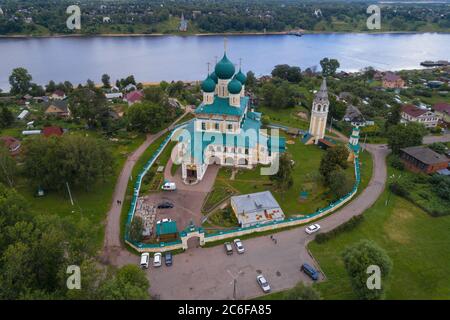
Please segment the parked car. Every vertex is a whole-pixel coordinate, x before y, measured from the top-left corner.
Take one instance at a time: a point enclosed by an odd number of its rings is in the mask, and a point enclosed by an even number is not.
[[[171,266],[173,263],[173,258],[171,253],[170,252],[166,252],[164,258],[166,267],[167,266]]]
[[[155,253],[153,257],[153,266],[156,267],[160,267],[162,264],[162,254],[158,252],[159,253]]]
[[[173,219],[165,218],[164,219],[158,220],[157,223],[158,224],[166,222],[171,222],[172,220]]]
[[[313,281],[317,281],[319,278],[319,273],[312,267],[309,264],[305,263],[301,266],[300,270],[310,277]]]
[[[309,226],[305,229],[306,233],[311,234],[316,232],[320,230],[320,225],[318,224],[314,224]]]
[[[229,255],[233,254],[233,250],[232,246],[230,242],[225,242],[227,243],[224,243],[225,250],[227,255]]]
[[[235,239],[234,242],[234,244],[236,248],[237,252],[241,254],[245,252],[245,250],[242,243],[240,239]]]
[[[263,291],[266,293],[270,292],[271,290],[270,286],[266,279],[265,279],[263,275],[258,275],[257,277],[257,281]]]
[[[165,201],[160,203],[159,203],[157,207],[159,209],[173,208],[174,206],[171,202]]]
[[[143,269],[147,269],[149,266],[149,253],[145,252],[147,253],[142,253],[141,256],[140,263],[140,267]]]
[[[163,184],[161,188],[163,189],[161,190],[172,191],[176,190],[176,184],[173,182],[167,182]]]

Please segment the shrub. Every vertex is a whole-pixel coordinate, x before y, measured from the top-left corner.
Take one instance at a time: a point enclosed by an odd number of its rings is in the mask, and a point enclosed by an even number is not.
[[[401,183],[397,182],[394,182],[389,185],[389,187],[390,191],[395,194],[402,197],[407,197],[409,196],[409,192]]]
[[[394,168],[398,170],[404,171],[403,170],[405,169],[405,165],[404,164],[398,156],[392,156],[391,160],[390,161],[390,165]]]

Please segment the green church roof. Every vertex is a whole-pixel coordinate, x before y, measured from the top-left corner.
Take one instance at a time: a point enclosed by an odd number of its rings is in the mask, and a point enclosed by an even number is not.
[[[247,79],[245,74],[241,71],[241,70],[240,68],[238,72],[235,76],[236,79],[240,82],[241,82],[242,85],[245,85],[246,81],[246,79]]]
[[[201,87],[201,89],[205,92],[210,93],[215,91],[215,88],[216,84],[213,79],[209,76],[202,82]]]
[[[235,78],[233,78],[228,84],[228,89],[229,93],[234,94],[238,94],[240,93],[242,89],[242,85],[240,81],[239,81]]]
[[[216,64],[215,68],[215,72],[216,76],[220,79],[231,79],[233,76],[235,72],[235,68],[233,63],[227,58],[226,53],[225,53],[222,59]]]
[[[215,72],[213,72],[210,74],[210,78],[217,84],[218,82],[218,78]]]
[[[241,116],[244,112],[247,105],[249,101],[249,97],[240,97],[240,103],[241,101],[240,107],[236,107],[229,105],[229,98],[223,98],[215,96],[212,104],[201,104],[195,111],[196,114],[213,114],[222,115]]]

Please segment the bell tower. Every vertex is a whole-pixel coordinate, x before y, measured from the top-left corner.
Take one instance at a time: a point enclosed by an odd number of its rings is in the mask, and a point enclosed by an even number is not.
[[[318,140],[324,138],[325,134],[327,119],[329,108],[329,103],[326,82],[325,78],[324,78],[320,88],[316,94],[313,101],[311,115],[310,125],[309,130],[309,134],[314,137],[314,143],[318,145]]]

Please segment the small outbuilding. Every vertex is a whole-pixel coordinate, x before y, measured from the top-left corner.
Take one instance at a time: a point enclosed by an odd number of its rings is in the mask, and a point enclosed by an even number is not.
[[[167,221],[165,222],[161,222],[156,224],[156,236],[160,239],[158,240],[163,242],[176,240],[178,236],[177,226],[175,221]]]
[[[284,220],[285,216],[281,208],[269,190],[261,192],[231,197],[231,206],[241,227],[250,227],[259,224],[263,224],[275,221],[280,221]]]
[[[434,151],[429,148],[421,146],[412,147],[404,148],[400,150],[400,157],[403,161],[408,169],[415,172],[420,172],[428,174],[431,174],[443,169],[446,169],[449,165],[450,159],[445,156],[438,153]]]

